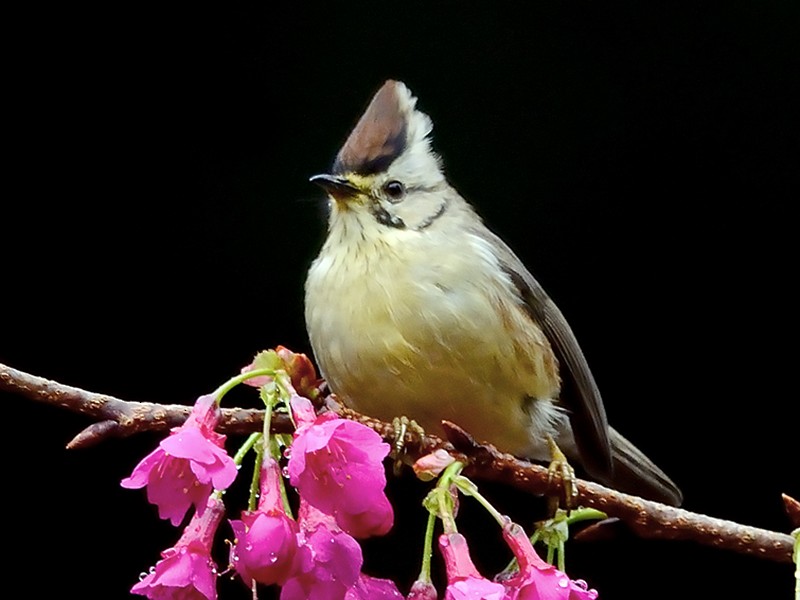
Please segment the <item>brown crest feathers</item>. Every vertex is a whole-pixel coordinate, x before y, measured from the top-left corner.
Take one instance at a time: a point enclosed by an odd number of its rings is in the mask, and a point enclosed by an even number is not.
[[[339,174],[350,172],[366,175],[383,171],[406,149],[407,137],[407,117],[400,100],[400,93],[405,91],[402,83],[388,79],[375,95],[336,157],[333,167],[333,172]]]

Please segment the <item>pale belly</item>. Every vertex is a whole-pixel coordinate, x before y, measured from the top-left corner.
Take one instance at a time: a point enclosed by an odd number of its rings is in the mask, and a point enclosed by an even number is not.
[[[424,354],[406,355],[403,360],[396,355],[376,357],[374,361],[361,361],[362,366],[357,373],[342,372],[337,361],[322,367],[333,390],[343,398],[347,404],[360,412],[388,421],[401,415],[413,419],[427,431],[441,436],[443,432],[440,426],[442,420],[452,421],[464,429],[479,441],[491,443],[506,451],[521,455],[540,454],[534,450],[537,445],[531,401],[511,386],[502,383],[495,385],[482,377],[481,370],[469,370],[438,353],[437,360]],[[535,402],[549,406],[549,400]]]
[[[546,338],[515,302],[512,291],[456,273],[440,272],[438,281],[386,265],[367,274],[354,272],[352,267],[338,270],[336,262],[318,263],[312,267],[306,287],[306,320],[316,360],[331,389],[356,411],[388,421],[401,415],[415,420],[427,431],[441,435],[440,422],[445,419],[453,421],[480,441],[490,442],[503,450],[531,458],[546,455],[544,435],[555,431],[565,417],[552,401],[559,394],[558,366]],[[457,261],[447,269],[458,269]]]

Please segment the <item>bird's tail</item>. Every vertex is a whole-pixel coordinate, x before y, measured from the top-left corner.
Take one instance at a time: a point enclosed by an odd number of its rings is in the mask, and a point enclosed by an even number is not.
[[[607,483],[612,487],[621,491],[637,495],[669,505],[678,506],[682,503],[682,492],[670,478],[634,445],[612,428],[609,429],[612,450],[613,472],[612,480]]]

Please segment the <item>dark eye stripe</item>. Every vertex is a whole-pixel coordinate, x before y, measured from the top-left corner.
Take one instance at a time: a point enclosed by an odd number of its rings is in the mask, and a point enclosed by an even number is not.
[[[428,227],[435,221],[444,214],[448,206],[448,202],[446,199],[440,206],[436,213],[435,213],[420,223],[416,228],[416,230],[420,230],[424,229]]]
[[[376,219],[380,223],[386,226],[398,229],[405,229],[406,227],[405,222],[399,217],[391,214],[376,201],[371,203],[369,209],[371,213]]]

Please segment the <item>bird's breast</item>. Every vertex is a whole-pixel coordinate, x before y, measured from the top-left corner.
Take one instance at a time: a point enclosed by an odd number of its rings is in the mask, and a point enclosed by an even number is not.
[[[386,420],[402,415],[414,419],[427,430],[437,431],[442,419],[452,420],[481,440],[493,442],[507,450],[521,452],[530,445],[531,427],[545,430],[552,416],[547,409],[558,393],[557,363],[543,332],[528,318],[511,286],[476,239],[462,245],[459,252],[448,251],[439,244],[392,244],[380,239],[371,245],[325,247],[310,269],[306,285],[306,320],[312,346],[321,370],[333,390],[358,411]],[[533,411],[528,398],[542,400]]]

